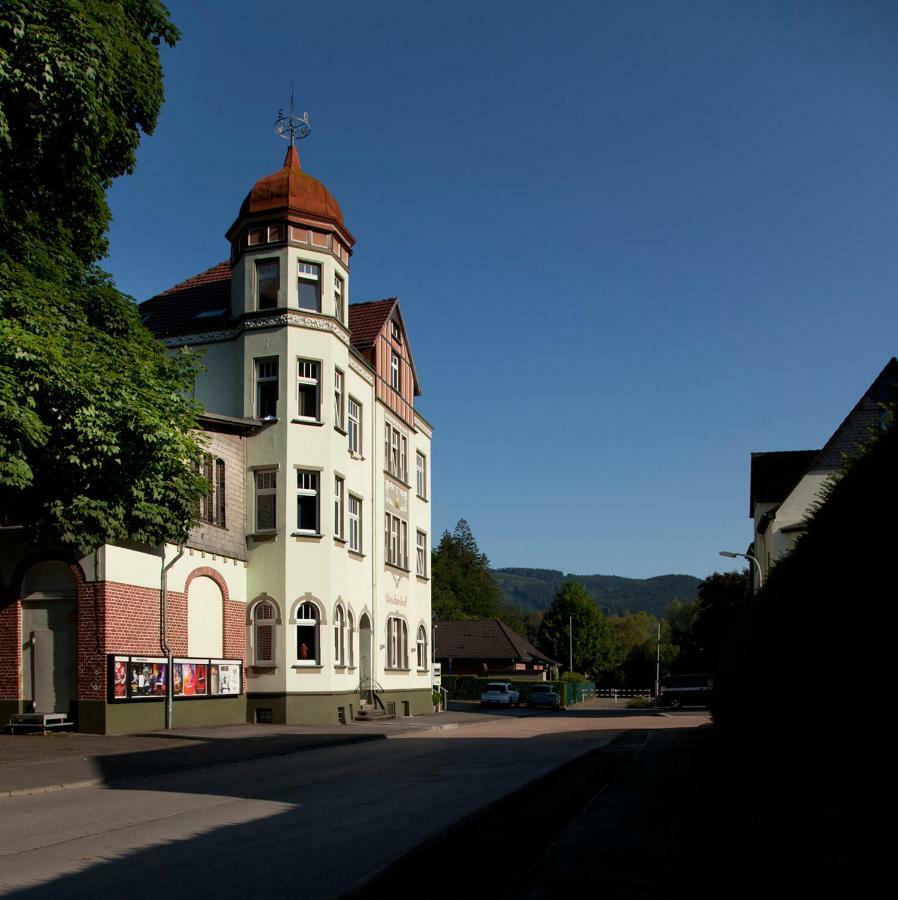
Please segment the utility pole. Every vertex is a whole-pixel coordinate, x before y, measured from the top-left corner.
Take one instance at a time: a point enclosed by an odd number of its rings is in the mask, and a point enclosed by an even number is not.
[[[574,617],[570,616],[569,621],[569,671],[573,673],[573,651],[572,647],[573,629],[573,618]]]
[[[657,628],[656,668],[655,691],[656,702],[659,695],[660,687],[660,657],[661,635],[661,624],[659,620]]]

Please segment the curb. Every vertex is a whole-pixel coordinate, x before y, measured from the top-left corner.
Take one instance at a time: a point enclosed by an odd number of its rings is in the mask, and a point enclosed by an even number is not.
[[[81,781],[16,789],[5,791],[0,791],[0,800],[8,798],[14,798],[24,796],[43,794],[76,789],[99,786],[106,783],[109,779],[101,778],[96,778]]]
[[[313,746],[295,747],[274,747],[266,751],[229,758],[204,760],[191,763],[161,767],[152,771],[115,773],[107,776],[68,782],[12,789],[0,789],[0,801],[5,799],[106,785],[114,782],[141,779],[187,771],[193,769],[241,763],[311,751],[364,743],[385,739],[387,735],[374,734],[370,735],[354,735],[332,741],[323,742]],[[127,752],[110,756],[129,756]]]

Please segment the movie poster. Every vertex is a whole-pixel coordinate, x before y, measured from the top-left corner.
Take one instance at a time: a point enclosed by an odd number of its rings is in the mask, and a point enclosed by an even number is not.
[[[207,691],[207,664],[197,664],[195,667],[195,676],[194,680],[195,684],[195,694],[199,696],[206,695]]]
[[[115,658],[113,665],[113,695],[115,699],[125,699],[127,696],[127,658]]]
[[[219,683],[219,670],[220,666],[217,664],[211,664],[210,667],[209,692],[211,696],[217,696],[220,694]]]
[[[167,667],[165,663],[132,659],[129,665],[130,673],[130,697],[135,698],[164,697],[166,693]]]
[[[241,685],[240,664],[218,664],[218,676],[219,686],[218,695],[239,695]]]

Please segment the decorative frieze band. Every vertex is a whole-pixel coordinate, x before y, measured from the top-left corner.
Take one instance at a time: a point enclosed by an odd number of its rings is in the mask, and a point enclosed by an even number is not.
[[[346,328],[336,320],[328,317],[310,316],[289,312],[271,316],[247,318],[240,323],[239,327],[211,332],[205,332],[166,338],[161,341],[166,347],[175,348],[180,346],[212,343],[234,340],[244,331],[287,326],[299,327],[331,332],[349,346],[349,334]]]

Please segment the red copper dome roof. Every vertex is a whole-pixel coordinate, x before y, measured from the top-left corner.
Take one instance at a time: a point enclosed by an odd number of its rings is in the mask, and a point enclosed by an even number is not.
[[[283,168],[257,181],[241,206],[240,216],[271,212],[277,210],[289,210],[325,218],[343,226],[342,213],[339,204],[319,180],[302,171],[296,147],[291,145],[287,152]]]

